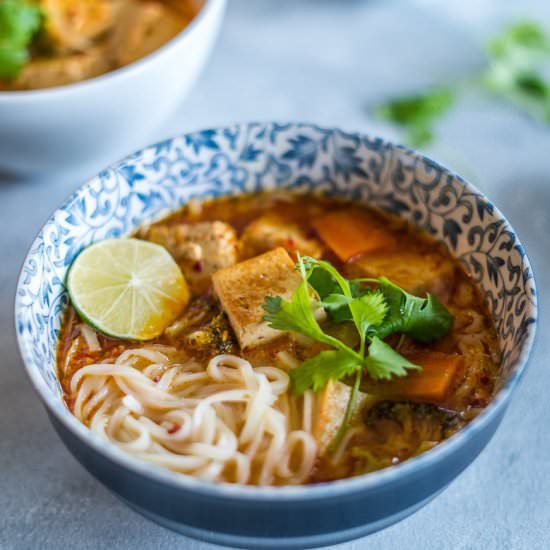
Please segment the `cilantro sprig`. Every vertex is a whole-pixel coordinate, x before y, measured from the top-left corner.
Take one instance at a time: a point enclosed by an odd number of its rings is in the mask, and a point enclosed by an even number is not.
[[[337,339],[325,333],[321,328],[314,316],[310,296],[308,279],[310,271],[302,257],[296,265],[302,277],[302,282],[294,292],[290,302],[284,300],[279,296],[266,296],[264,300],[263,309],[267,312],[263,319],[268,322],[270,327],[279,330],[297,332],[323,343],[330,345],[343,352],[352,355],[360,361],[361,357],[356,352]]]
[[[366,279],[369,281],[378,283],[388,306],[388,314],[377,332],[378,336],[383,338],[395,332],[403,334],[421,342],[428,343],[446,335],[452,327],[454,319],[445,306],[432,294],[428,294],[426,298],[417,297],[403,290],[384,276],[377,279]]]
[[[23,0],[0,0],[0,78],[9,79],[16,77],[29,58],[29,47],[33,38],[40,28],[42,23],[42,17],[40,9],[35,5]]]
[[[350,421],[364,371],[374,380],[386,380],[407,375],[410,370],[422,370],[382,340],[393,333],[401,333],[423,342],[428,342],[447,334],[453,323],[453,317],[435,296],[428,294],[425,299],[409,294],[386,278],[347,280],[328,262],[307,257],[299,257],[296,267],[303,279],[289,302],[278,296],[265,296],[263,307],[266,312],[264,318],[272,329],[297,332],[334,348],[321,352],[290,372],[293,393],[298,395],[309,389],[319,391],[331,380],[340,380],[355,376],[343,423],[335,440],[335,445],[341,440]],[[315,318],[313,311],[315,307],[323,307],[334,322],[352,322],[359,336],[359,349],[354,349],[324,331]],[[319,300],[311,300],[312,290]],[[378,289],[364,284],[375,283]]]
[[[488,44],[489,66],[482,80],[484,85],[492,92],[508,101],[524,111],[535,119],[550,123],[550,82],[546,76],[547,71],[550,60],[550,40],[542,27],[533,21],[524,21],[510,27]]]
[[[550,124],[550,81],[548,74],[550,63],[550,38],[543,28],[537,22],[527,20],[518,22],[506,28],[489,42],[486,47],[487,61],[485,68],[477,74],[465,75],[451,82],[423,91],[419,91],[391,98],[375,107],[374,114],[379,118],[394,124],[405,130],[407,142],[412,146],[423,146],[433,141],[435,124],[448,112],[465,90],[486,90],[513,105],[529,115],[533,119]]]

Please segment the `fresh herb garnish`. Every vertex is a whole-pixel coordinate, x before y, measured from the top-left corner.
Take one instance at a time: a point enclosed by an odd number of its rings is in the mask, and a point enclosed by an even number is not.
[[[284,300],[279,296],[266,296],[264,300],[263,309],[267,312],[263,319],[268,322],[271,328],[283,331],[297,332],[359,358],[358,354],[339,340],[323,332],[313,313],[308,280],[309,271],[301,257],[296,265],[302,276],[302,282],[294,292],[290,302]]]
[[[328,262],[307,257],[299,257],[296,267],[303,279],[289,302],[280,297],[266,296],[263,306],[266,312],[264,318],[273,329],[297,332],[331,346],[336,349],[323,351],[290,372],[293,393],[300,394],[309,389],[319,391],[331,380],[340,380],[355,375],[355,380],[345,414],[345,419],[336,438],[336,445],[341,440],[349,423],[364,370],[374,380],[386,380],[407,375],[408,370],[422,370],[382,340],[393,333],[398,332],[423,342],[427,342],[445,335],[452,328],[453,317],[434,295],[429,294],[425,299],[409,294],[386,278],[347,280]],[[359,350],[353,349],[338,339],[324,332],[314,316],[312,308],[323,306],[334,322],[353,322],[360,339]],[[320,300],[316,303],[311,298],[312,289]],[[379,287],[375,289],[363,283],[375,283]]]
[[[379,283],[381,291],[385,297],[389,312],[384,321],[377,331],[378,336],[383,338],[395,332],[401,333],[421,342],[427,343],[447,335],[453,324],[453,317],[444,305],[432,294],[428,294],[426,298],[417,297],[405,291],[384,277],[372,281]]]
[[[407,131],[407,142],[416,147],[424,145],[432,141],[433,137],[433,123],[451,108],[455,100],[455,95],[451,89],[441,88],[422,93],[412,94],[394,98],[376,108],[376,113],[379,117],[402,127]]]
[[[295,394],[301,394],[307,390],[312,389],[316,392],[321,390],[330,380],[346,378],[356,373],[357,370],[361,368],[361,359],[343,351],[329,350],[331,351],[323,351],[314,357],[304,361],[300,367],[296,368],[291,371],[292,381],[292,389]]]
[[[351,297],[343,294],[340,286],[335,278],[330,271],[320,267],[314,267],[311,272],[308,278],[309,285],[315,290],[321,302],[320,303],[330,316],[333,321],[340,322],[348,320],[352,320],[352,315],[349,307],[349,303],[352,299],[360,297],[372,291],[370,288],[362,284],[361,281],[348,281],[349,289]]]
[[[9,79],[16,77],[29,58],[29,46],[35,34],[39,31],[42,21],[41,11],[37,6],[22,0],[0,0],[0,78]]]
[[[371,376],[376,379],[385,379],[390,380],[392,376],[401,377],[408,375],[407,369],[414,370],[423,370],[405,358],[396,351],[377,336],[373,336],[369,348],[369,353],[365,363],[367,370]]]

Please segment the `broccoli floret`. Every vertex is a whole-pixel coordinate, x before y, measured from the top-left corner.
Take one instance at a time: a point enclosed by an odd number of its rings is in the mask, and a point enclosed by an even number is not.
[[[385,432],[389,435],[398,433],[401,438],[414,442],[433,441],[437,442],[449,437],[462,427],[465,423],[459,413],[447,410],[431,404],[407,402],[398,402],[384,401],[365,411],[363,418],[366,426],[369,430],[373,430],[383,436]]]
[[[441,441],[449,437],[463,426],[465,422],[460,414],[429,404],[415,403],[406,401],[394,402],[386,400],[364,409],[362,415],[364,429],[358,429],[349,442],[347,459],[341,461],[337,469],[331,461],[321,461],[315,475],[317,481],[360,475],[397,464],[437,446]]]
[[[365,430],[353,438],[350,447],[349,475],[358,475],[396,464],[429,450],[461,428],[465,423],[460,414],[440,408],[434,405],[408,402],[399,402],[383,401],[364,411],[363,416]]]
[[[227,353],[231,353],[234,349],[236,345],[234,334],[225,313],[221,313],[215,316],[209,324],[200,329],[190,333],[186,337],[186,344],[190,347],[199,352],[210,354]]]

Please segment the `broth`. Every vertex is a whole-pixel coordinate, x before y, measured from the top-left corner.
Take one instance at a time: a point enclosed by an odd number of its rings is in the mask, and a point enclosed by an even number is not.
[[[332,199],[281,193],[264,193],[190,204],[162,221],[139,229],[135,236],[164,245],[177,260],[190,285],[192,298],[184,313],[154,341],[138,343],[111,338],[97,332],[92,346],[83,335],[83,322],[70,306],[59,337],[58,372],[67,405],[85,423],[136,455],[179,472],[217,481],[276,485],[328,481],[366,473],[399,463],[434,447],[472,420],[491,400],[499,373],[500,355],[495,329],[481,296],[461,265],[432,239],[402,221],[381,212]],[[364,375],[360,388],[360,403],[343,438],[334,447],[335,423],[341,423],[344,412],[343,399],[349,394],[352,377],[330,384],[320,391],[294,395],[288,388],[277,395],[276,386],[284,383],[283,375],[330,346],[286,333],[261,345],[242,346],[245,337],[221,294],[222,284],[216,280],[216,291],[208,270],[217,271],[282,247],[295,261],[299,251],[328,261],[346,278],[385,276],[417,295],[432,292],[455,318],[450,332],[428,344],[393,333],[385,341],[405,356],[424,365],[424,374],[408,374],[421,382],[380,381]],[[127,378],[116,387],[117,360],[127,353],[133,366],[148,377],[142,381],[148,387],[159,383],[175,399],[200,403],[218,390],[241,391],[240,401],[213,405],[217,435],[176,442],[173,436],[184,431],[185,421],[176,419],[177,403],[167,417],[152,405],[138,403],[141,389],[131,389]],[[344,243],[350,257],[343,260],[341,249],[327,244],[336,233],[320,238],[326,228],[317,221],[333,214],[344,219],[355,216],[368,221],[381,248],[355,255],[351,238]],[[194,256],[188,237],[189,228],[204,227],[197,224],[223,224],[205,227],[222,231],[228,225],[235,233],[231,262],[216,257],[217,266],[205,254],[210,248],[203,240],[202,257]],[[265,430],[253,449],[244,434],[256,394],[245,384],[259,384],[264,375],[274,391],[262,421]],[[196,468],[178,463],[179,457],[188,455],[197,440],[219,450],[225,428],[237,435],[234,457],[205,459]],[[110,413],[125,393],[132,398],[123,413],[132,417],[121,435],[112,435]],[[74,379],[90,365],[103,365],[106,377],[83,392]],[[323,329],[357,348],[348,324],[323,318]],[[131,448],[142,427],[129,427],[145,415],[151,441],[146,450]],[[429,373],[440,366],[451,373],[444,382],[439,375],[430,386]],[[111,392],[114,400],[102,412],[100,391]],[[286,443],[273,451],[281,425],[285,430]],[[232,297],[247,296],[248,289],[234,284]],[[278,451],[285,467],[269,464]],[[131,355],[137,350],[155,354],[153,359]],[[187,412],[195,420],[196,408]]]

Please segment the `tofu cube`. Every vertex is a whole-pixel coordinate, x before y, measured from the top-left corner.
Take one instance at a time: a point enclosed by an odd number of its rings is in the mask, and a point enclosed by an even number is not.
[[[17,77],[11,84],[17,89],[32,89],[47,88],[65,85],[100,75],[112,69],[113,67],[103,47],[98,46],[89,49],[85,52],[81,52],[55,57],[39,57],[30,61],[22,70]]]
[[[142,1],[130,3],[122,10],[118,18],[119,22],[111,35],[111,42],[113,49],[113,55],[118,65],[126,65],[142,58],[161,47],[181,32],[188,20],[187,18],[160,2]]]
[[[454,269],[452,262],[443,256],[436,254],[423,254],[405,251],[397,251],[395,252],[381,252],[365,255],[355,262],[362,276],[377,278],[381,276],[386,277],[407,291],[415,295],[424,296],[428,291],[434,294],[444,301],[452,288]]]
[[[140,236],[165,247],[169,251],[180,266],[191,288],[195,292],[205,291],[210,284],[212,274],[221,269],[235,264],[237,259],[237,238],[234,229],[224,222],[216,221],[193,224],[179,224],[171,226],[162,225],[150,227]]]
[[[317,396],[315,420],[313,428],[313,434],[318,444],[318,449],[319,455],[325,454],[338,432],[344,419],[345,413],[351,392],[351,387],[343,383],[336,381],[330,381],[325,387]],[[359,412],[368,397],[366,393],[358,392],[358,395],[352,417],[352,421]]]
[[[296,224],[283,219],[279,216],[268,214],[257,219],[250,223],[245,229],[242,235],[243,253],[245,257],[251,257],[262,253],[277,247],[282,247],[294,257],[299,253],[303,256],[310,256],[316,258],[320,258],[322,254],[322,248],[319,242],[314,239],[308,239],[301,228]]]
[[[220,270],[214,274],[212,278],[214,289],[229,319],[236,336],[242,349],[252,348],[273,340],[287,334],[283,331],[272,329],[263,319],[265,312],[262,307],[265,296],[280,296],[286,300],[290,300],[294,291],[301,282],[301,277],[294,267],[294,263],[286,251],[282,248],[277,248],[269,252]]]
[[[115,22],[118,1],[108,0],[40,0],[39,3],[45,16],[44,20],[45,30],[49,41],[54,47],[56,52],[68,52],[83,51],[90,47],[95,39],[111,30]]]

